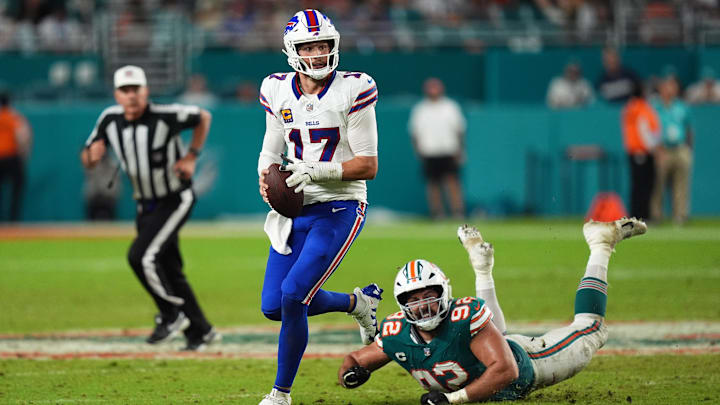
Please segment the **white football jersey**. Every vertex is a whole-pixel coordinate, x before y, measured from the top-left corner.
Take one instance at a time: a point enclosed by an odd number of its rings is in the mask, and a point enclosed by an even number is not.
[[[266,131],[258,164],[258,172],[272,164],[281,162],[280,153],[285,152],[293,160],[343,162],[358,156],[377,156],[377,129],[374,107],[377,101],[378,93],[375,81],[366,73],[334,71],[322,91],[316,95],[305,95],[300,88],[297,73],[279,73],[268,76],[262,82],[259,99],[266,112]],[[364,180],[334,181],[310,184],[304,188],[304,204],[341,200],[354,200],[367,202],[367,188]]]

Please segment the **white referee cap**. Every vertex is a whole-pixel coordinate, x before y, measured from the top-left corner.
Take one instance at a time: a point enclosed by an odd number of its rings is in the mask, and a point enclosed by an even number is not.
[[[116,89],[125,86],[133,85],[142,86],[146,86],[147,84],[146,76],[142,68],[136,66],[130,65],[126,65],[116,70],[114,74],[114,86]]]

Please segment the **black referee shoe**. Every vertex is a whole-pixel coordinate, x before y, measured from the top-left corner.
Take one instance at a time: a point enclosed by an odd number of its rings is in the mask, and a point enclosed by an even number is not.
[[[222,340],[222,335],[213,328],[211,328],[207,333],[197,338],[188,338],[186,346],[181,351],[202,351],[206,349],[208,345]]]
[[[152,344],[157,344],[169,340],[185,329],[190,325],[190,321],[183,312],[178,312],[177,317],[173,320],[163,320],[160,314],[156,315],[155,320],[156,326],[153,332],[146,340],[147,343]]]

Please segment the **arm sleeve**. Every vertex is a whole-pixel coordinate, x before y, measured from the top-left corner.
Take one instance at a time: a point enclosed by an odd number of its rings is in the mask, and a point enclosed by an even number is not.
[[[374,104],[355,113],[348,116],[348,140],[352,151],[355,156],[377,156],[378,136],[376,118]]]
[[[275,115],[265,114],[266,118],[266,129],[263,141],[262,149],[259,156],[257,170],[259,175],[261,170],[265,169],[273,163],[281,163],[280,155],[285,149],[284,132],[284,128]]]
[[[267,168],[273,163],[281,163],[280,154],[285,151],[285,143],[284,139],[285,133],[284,127],[279,118],[273,113],[272,106],[272,95],[274,94],[272,84],[268,78],[265,78],[261,84],[259,96],[259,102],[265,111],[266,127],[262,148],[259,156],[257,170],[259,175],[262,170]]]
[[[177,110],[175,117],[177,124],[179,130],[181,131],[190,128],[194,128],[199,124],[201,119],[200,110],[199,106],[176,104],[172,106],[175,106]]]

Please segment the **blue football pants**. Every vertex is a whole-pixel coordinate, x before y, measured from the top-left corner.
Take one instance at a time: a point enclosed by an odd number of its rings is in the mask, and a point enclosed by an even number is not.
[[[364,226],[366,207],[365,203],[354,201],[334,201],[305,206],[301,215],[293,220],[292,231],[288,241],[292,254],[282,256],[271,247],[267,263],[262,295],[262,311],[269,319],[282,321],[279,340],[278,359],[278,371],[274,388],[287,392],[290,390],[308,341],[308,328],[307,317],[328,312],[343,312],[348,311],[350,303],[349,295],[320,289],[337,268],[353,242]]]

